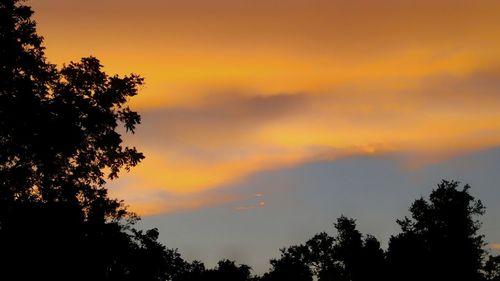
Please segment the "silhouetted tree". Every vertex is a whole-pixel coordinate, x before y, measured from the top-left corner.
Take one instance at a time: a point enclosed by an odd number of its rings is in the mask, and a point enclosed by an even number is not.
[[[385,257],[383,252],[377,239],[369,235],[363,239],[363,235],[356,228],[355,220],[341,216],[334,225],[337,231],[337,235],[333,237],[325,233],[319,233],[302,245],[294,246],[281,250],[281,257],[277,260],[271,260],[272,269],[268,274],[264,275],[263,280],[312,280],[313,276],[316,280],[323,281],[332,280],[349,281],[382,280],[385,273]]]
[[[466,185],[460,190],[458,182],[443,180],[431,194],[428,201],[422,198],[415,201],[410,208],[411,218],[406,218],[398,222],[403,232],[392,237],[389,244],[388,257],[391,267],[392,280],[483,280],[481,272],[484,252],[483,236],[478,234],[480,223],[475,217],[483,214],[485,209],[481,202],[469,194],[470,186]]]
[[[362,266],[361,271],[359,274],[360,280],[387,280],[387,263],[384,250],[382,250],[380,243],[374,236],[368,235],[364,238],[362,254],[361,259]]]
[[[46,62],[41,44],[42,40],[35,32],[35,24],[30,17],[32,13],[30,8],[19,5],[15,0],[3,0],[0,9],[1,19],[0,35],[1,45],[0,115],[2,136],[0,140],[0,148],[3,152],[0,159],[2,182],[2,200],[9,202],[64,202],[81,205],[86,208],[92,207],[94,197],[104,198],[106,194],[102,187],[105,182],[105,170],[109,171],[108,178],[115,178],[121,168],[129,168],[137,164],[143,157],[135,148],[123,147],[121,137],[117,130],[122,124],[127,131],[133,132],[141,117],[126,105],[127,98],[137,94],[137,87],[142,84],[143,79],[135,75],[123,77],[114,76],[110,77],[103,72],[97,58],[84,58],[81,62],[71,63],[60,71],[56,70],[55,66]],[[108,204],[113,205],[117,202],[99,202],[95,204]]]
[[[246,265],[236,265],[234,261],[226,260],[220,260],[216,268],[209,270],[205,271],[203,275],[202,280],[207,281],[250,281],[251,277],[250,267]]]
[[[182,270],[185,264],[176,252],[165,248],[157,242],[158,232],[154,230],[144,232],[135,230],[132,226],[138,218],[126,210],[122,202],[109,197],[105,186],[106,180],[116,178],[121,169],[130,169],[144,157],[136,149],[123,146],[119,129],[133,133],[141,117],[126,105],[128,98],[136,95],[144,80],[137,75],[123,76],[107,76],[98,59],[91,57],[68,64],[59,70],[45,59],[42,37],[36,34],[36,25],[32,18],[33,10],[16,0],[0,0],[0,273],[0,280],[170,280],[176,272]]]
[[[305,245],[307,249],[305,253],[307,263],[318,280],[322,281],[327,280],[337,280],[341,271],[341,265],[336,261],[335,252],[335,238],[330,236],[326,232],[317,234],[306,242]]]
[[[335,239],[334,251],[335,263],[339,264],[338,268],[339,272],[334,280],[356,281],[382,280],[385,268],[384,253],[380,246],[380,244],[376,238],[370,235],[363,239],[363,235],[356,228],[355,220],[342,216],[334,223],[338,233]]]
[[[483,268],[483,273],[486,281],[500,281],[500,256],[489,256]]]
[[[313,274],[306,260],[307,248],[303,246],[293,246],[286,249],[281,249],[281,257],[278,259],[274,259],[270,261],[272,267],[270,271],[262,276],[262,281],[278,281],[282,280],[297,281],[313,281]]]
[[[127,280],[174,280],[180,276],[185,270],[188,265],[181,257],[177,250],[168,249],[163,245],[158,242],[159,233],[157,229],[153,229],[145,231],[140,231],[133,229],[133,238],[135,242],[130,253],[129,258],[130,259],[126,264],[131,264],[130,268],[134,270],[129,273],[134,274]]]
[[[204,280],[204,275],[206,271],[205,265],[201,262],[195,260],[191,263],[185,263],[184,266],[181,271],[178,271],[178,274],[171,280],[176,281],[200,281]]]
[[[339,275],[339,280],[345,281],[352,280],[359,280],[360,269],[362,268],[361,261],[363,245],[362,235],[356,228],[355,220],[342,216],[334,223],[338,233],[336,239],[336,244],[334,247],[335,259],[340,262],[342,266],[342,270]]]

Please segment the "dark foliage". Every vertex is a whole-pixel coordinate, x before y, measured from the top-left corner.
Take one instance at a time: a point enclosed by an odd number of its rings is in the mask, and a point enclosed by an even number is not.
[[[0,5],[0,231],[0,276],[2,280],[28,280],[37,278],[43,280],[164,280],[164,268],[170,260],[163,247],[156,242],[157,234],[154,229],[145,233],[134,230],[132,226],[137,217],[126,211],[122,202],[109,198],[104,185],[107,179],[116,178],[120,169],[128,169],[136,165],[144,156],[135,149],[123,146],[119,128],[132,132],[140,120],[139,115],[126,106],[127,99],[135,95],[143,80],[137,75],[122,77],[107,75],[96,58],[85,58],[78,62],[73,62],[59,70],[46,61],[41,37],[37,35],[31,9],[14,0],[1,0]]]
[[[483,273],[486,280],[493,281],[500,281],[500,256],[489,256],[483,268]]]
[[[477,217],[484,213],[485,207],[469,193],[470,186],[460,187],[458,182],[443,180],[431,194],[429,200],[418,199],[410,207],[411,217],[397,221],[403,231],[390,239],[389,248],[386,254],[381,248],[377,239],[370,235],[364,236],[358,231],[354,220],[341,216],[334,225],[338,234],[332,237],[325,233],[318,234],[302,245],[294,246],[282,250],[281,259],[271,260],[272,270],[263,276],[263,280],[310,280],[314,277],[318,280],[360,281],[373,280],[500,280],[500,260],[499,256],[486,258],[484,247],[483,236],[478,234],[480,223]]]
[[[299,246],[294,246],[287,249],[281,249],[281,257],[278,259],[274,259],[270,261],[272,267],[269,273],[263,274],[265,275],[261,278],[266,281],[286,280],[295,281],[313,281],[313,274],[306,260],[305,256],[307,253],[307,249],[303,245]]]
[[[313,280],[314,276],[318,281],[337,280],[341,281],[348,280],[383,280],[385,267],[384,251],[380,248],[380,244],[374,237],[369,235],[364,238],[362,234],[356,229],[355,221],[346,217],[341,216],[334,225],[337,231],[337,235],[332,237],[325,233],[317,234],[303,245],[295,246],[282,250],[282,254],[280,259],[271,261],[272,269],[267,275],[264,275],[264,279],[275,280]]]
[[[412,217],[398,221],[403,233],[391,238],[388,253],[388,259],[391,265],[392,280],[399,280],[404,277],[408,280],[482,280],[481,270],[483,263],[484,249],[483,236],[478,234],[480,224],[476,217],[484,213],[484,208],[481,202],[470,195],[468,191],[470,187],[467,185],[460,190],[457,182],[442,181],[430,196],[429,201],[422,198],[415,201],[410,208]]]
[[[246,265],[241,265],[237,266],[233,261],[227,260],[223,260],[218,262],[218,266],[214,269],[205,271],[201,279],[208,281],[243,281],[250,280],[250,268]]]

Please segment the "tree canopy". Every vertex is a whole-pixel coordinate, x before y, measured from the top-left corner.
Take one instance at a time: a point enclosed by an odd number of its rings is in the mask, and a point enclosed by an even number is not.
[[[37,35],[32,9],[15,0],[1,0],[0,5],[0,149],[0,252],[3,277],[16,276],[21,279],[37,278],[51,280],[74,279],[79,276],[83,279],[101,279],[104,275],[108,280],[132,278],[139,267],[131,254],[138,255],[145,249],[153,251],[157,235],[150,231],[145,233],[135,231],[132,226],[137,217],[128,212],[121,201],[110,198],[104,185],[107,179],[117,178],[120,169],[129,169],[138,164],[144,156],[134,148],[124,147],[119,130],[120,126],[127,132],[133,132],[140,119],[139,115],[127,106],[127,99],[136,95],[144,79],[134,74],[122,77],[106,75],[98,59],[93,57],[84,58],[77,62],[72,62],[60,69],[47,61],[42,44],[43,38]]]
[[[481,270],[483,263],[483,257],[485,253],[483,249],[484,243],[483,236],[478,233],[480,223],[477,217],[484,214],[485,209],[480,200],[476,200],[469,192],[470,186],[466,185],[459,190],[459,183],[454,181],[442,181],[431,194],[429,200],[422,198],[415,201],[410,207],[411,217],[397,221],[403,232],[392,237],[390,243],[388,251],[388,258],[394,270],[392,278],[400,280],[404,276],[408,276],[408,280],[457,280],[461,278],[465,280],[481,280]]]
[[[397,221],[402,232],[391,237],[388,250],[384,251],[376,237],[369,235],[364,235],[357,230],[355,220],[341,216],[334,225],[337,231],[337,236],[330,236],[326,233],[319,233],[303,244],[283,249],[279,260],[271,260],[272,270],[264,276],[263,280],[312,280],[313,275],[317,280],[359,281],[377,280],[498,280],[500,273],[500,261],[498,256],[486,256],[485,244],[483,235],[479,234],[481,224],[478,218],[486,212],[483,204],[469,193],[470,185],[461,188],[459,182],[443,180],[431,193],[428,200],[421,198],[414,201],[410,208],[411,218],[406,217]]]

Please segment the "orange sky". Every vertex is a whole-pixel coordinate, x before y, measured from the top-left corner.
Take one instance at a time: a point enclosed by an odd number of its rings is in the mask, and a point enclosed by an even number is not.
[[[44,35],[48,58],[59,65],[89,55],[97,56],[110,73],[138,73],[145,77],[147,85],[132,103],[145,118],[136,135],[126,139],[146,154],[146,160],[129,174],[123,175],[114,188],[114,194],[126,200],[139,213],[150,214],[195,208],[239,199],[228,196],[207,197],[205,192],[241,181],[253,173],[316,161],[333,160],[354,155],[379,155],[396,152],[411,152],[419,156],[409,159],[409,167],[455,154],[500,145],[500,1],[380,1],[260,0],[246,1],[224,0],[167,0],[121,1],[33,0],[28,2],[35,9],[40,33]]]

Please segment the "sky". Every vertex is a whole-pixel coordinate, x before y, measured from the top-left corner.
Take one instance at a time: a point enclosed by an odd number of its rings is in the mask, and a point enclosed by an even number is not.
[[[414,198],[427,195],[442,178],[455,179],[473,185],[472,193],[484,201],[487,208],[483,228],[489,247],[498,252],[500,248],[499,200],[500,196],[500,19],[500,1],[423,0],[419,1],[271,0],[119,0],[31,0],[27,3],[34,8],[39,33],[44,35],[47,58],[58,66],[90,55],[98,57],[109,74],[139,73],[147,83],[130,103],[142,115],[142,122],[135,135],[125,137],[125,142],[145,153],[146,159],[134,169],[108,185],[112,195],[124,199],[131,209],[143,217],[142,226],[160,228],[160,240],[169,247],[177,248],[189,259],[199,258],[211,265],[225,256],[249,264],[258,272],[266,271],[268,259],[276,257],[280,247],[302,242],[319,231],[332,231],[332,222],[342,214],[356,217],[361,231],[374,234],[386,244],[390,234],[397,233],[396,219],[408,214],[407,208]]]

